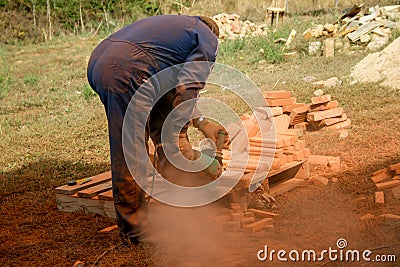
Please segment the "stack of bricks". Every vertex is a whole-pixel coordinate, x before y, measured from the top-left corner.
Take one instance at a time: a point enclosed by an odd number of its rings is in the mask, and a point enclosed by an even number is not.
[[[288,163],[301,160],[309,157],[310,153],[309,149],[305,147],[305,141],[299,139],[303,134],[303,130],[293,129],[289,129],[290,120],[290,116],[283,114],[282,107],[258,107],[252,115],[245,115],[240,118],[248,134],[242,134],[240,143],[245,144],[237,148],[232,147],[233,152],[228,151],[224,151],[223,155],[224,159],[224,167],[231,170],[243,170],[247,172],[266,171],[266,168],[271,165],[270,170],[276,170]],[[235,161],[230,161],[232,153],[237,153]],[[272,122],[274,122],[275,128],[275,132],[271,131]]]
[[[219,215],[214,219],[218,222],[223,222],[223,230],[229,232],[238,232],[242,231],[249,232],[258,232],[263,230],[274,229],[273,222],[274,224],[274,218],[281,216],[275,213],[254,209],[247,209],[243,210],[242,206],[238,203],[230,203],[230,209],[225,210]]]
[[[294,126],[300,123],[300,125],[306,122],[308,110],[310,106],[303,103],[297,103],[295,97],[293,97],[291,91],[280,90],[276,91],[266,91],[262,93],[269,107],[273,108],[281,108],[283,114],[289,115],[289,123],[291,127],[299,128]]]
[[[324,95],[320,96],[311,98],[312,104],[309,108],[309,111],[307,115],[307,120],[310,126],[315,130],[319,130],[323,128],[327,130],[338,130],[350,127],[351,125],[351,120],[347,118],[347,116],[342,107],[338,107],[338,101],[334,100],[332,101],[331,95]],[[305,127],[307,127],[307,123],[304,123]]]
[[[377,171],[373,173],[371,179],[375,184],[378,191],[375,194],[375,203],[378,205],[384,205],[384,194],[383,190],[387,189],[391,189],[394,195],[400,198],[400,163],[399,163],[388,166],[389,167],[385,168]]]

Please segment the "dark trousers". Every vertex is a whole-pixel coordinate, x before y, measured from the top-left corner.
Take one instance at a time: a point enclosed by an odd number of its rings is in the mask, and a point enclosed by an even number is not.
[[[144,52],[137,45],[124,41],[112,40],[106,39],[94,50],[89,61],[88,68],[88,80],[91,86],[98,94],[105,108],[108,123],[111,163],[113,194],[117,223],[121,234],[130,238],[139,238],[147,219],[144,193],[137,184],[130,173],[124,157],[122,141],[122,132],[124,116],[131,99],[144,80],[147,79],[156,72],[156,64],[149,55]],[[153,128],[162,128],[158,125],[162,123],[162,119],[158,116],[157,111],[153,111],[154,117]],[[146,131],[145,136],[141,137],[147,140],[150,131]],[[154,133],[152,138],[159,139],[154,136],[158,133]]]

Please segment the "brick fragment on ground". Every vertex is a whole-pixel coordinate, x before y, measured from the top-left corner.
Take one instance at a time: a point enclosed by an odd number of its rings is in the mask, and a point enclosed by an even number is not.
[[[257,232],[266,228],[273,228],[273,224],[274,220],[271,218],[266,218],[261,220],[260,220],[251,224],[250,224],[243,226],[243,229],[248,232]]]
[[[312,104],[314,105],[326,103],[330,101],[331,101],[331,95],[327,94],[328,95],[323,95],[315,97],[312,97],[311,100]]]
[[[312,105],[310,105],[309,110],[309,112],[322,111],[330,109],[337,108],[338,106],[338,101],[336,100],[332,100],[334,101],[331,101],[324,103]]]
[[[311,112],[307,114],[307,119],[310,121],[320,121],[324,119],[330,118],[337,117],[342,115],[344,111],[343,108],[335,108],[327,110]]]
[[[375,183],[378,183],[384,181],[386,179],[392,178],[392,176],[386,168],[375,172],[374,171],[372,178],[371,176],[371,180]]]
[[[375,192],[375,204],[381,206],[385,205],[384,204],[384,192],[380,191],[379,192]]]

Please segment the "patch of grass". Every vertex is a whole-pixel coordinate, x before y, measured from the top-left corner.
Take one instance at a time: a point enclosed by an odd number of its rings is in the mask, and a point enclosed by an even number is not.
[[[8,93],[10,89],[12,83],[12,79],[8,70],[7,70],[0,73],[0,100],[8,95]]]
[[[83,95],[85,99],[89,99],[97,95],[95,91],[91,88],[89,84],[85,84],[83,90]]]
[[[33,74],[27,74],[24,78],[24,84],[32,86],[36,85],[38,81],[38,76]]]

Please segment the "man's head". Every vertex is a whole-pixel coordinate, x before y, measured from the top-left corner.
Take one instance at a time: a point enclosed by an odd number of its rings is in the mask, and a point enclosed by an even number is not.
[[[219,28],[215,21],[211,18],[206,16],[198,16],[199,19],[210,28],[210,29],[217,37],[218,39],[219,35]]]

